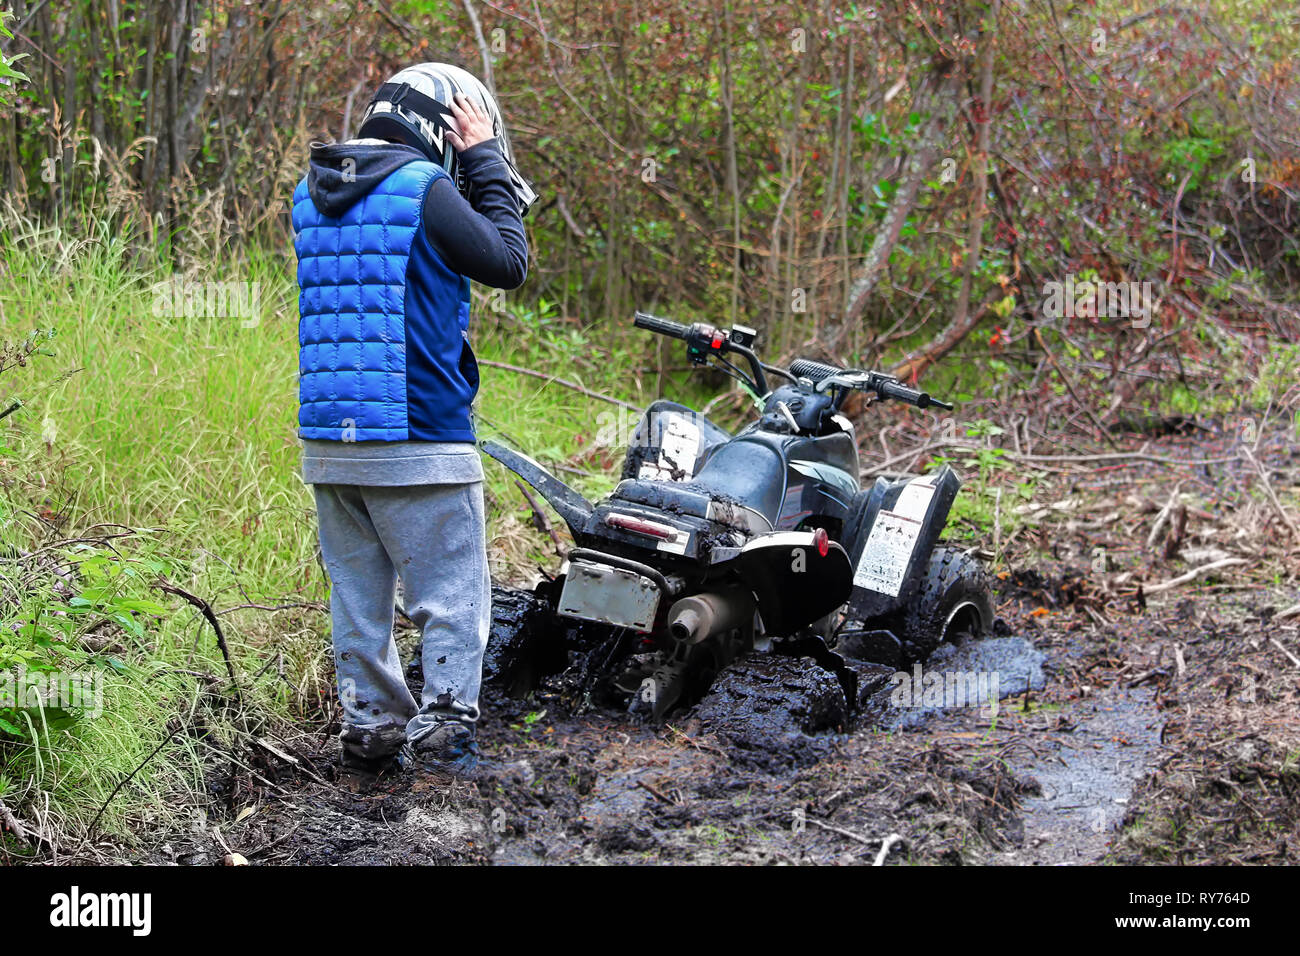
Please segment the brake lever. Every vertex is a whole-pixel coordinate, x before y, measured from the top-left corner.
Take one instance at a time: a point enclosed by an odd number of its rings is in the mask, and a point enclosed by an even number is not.
[[[855,372],[851,373],[845,373],[829,376],[814,384],[814,391],[823,392],[832,387],[842,387],[852,389],[870,389],[871,374],[867,372]]]
[[[920,408],[935,407],[947,410],[954,410],[955,405],[935,398],[924,392],[920,392],[903,386],[896,378],[869,371],[852,371],[830,376],[814,384],[814,392],[823,392],[833,387],[859,390],[873,394],[877,400],[899,399]],[[889,387],[894,386],[897,392],[891,394],[894,390]]]

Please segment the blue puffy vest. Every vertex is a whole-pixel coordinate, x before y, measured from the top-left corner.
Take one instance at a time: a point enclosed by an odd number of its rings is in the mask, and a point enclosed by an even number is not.
[[[474,441],[470,409],[479,381],[477,365],[466,338],[470,307],[469,280],[445,265],[426,237],[421,216],[427,189],[445,171],[429,162],[413,161],[396,170],[338,218],[321,215],[310,197],[305,177],[295,191],[292,218],[298,262],[300,321],[299,434],[301,438],[352,441]]]

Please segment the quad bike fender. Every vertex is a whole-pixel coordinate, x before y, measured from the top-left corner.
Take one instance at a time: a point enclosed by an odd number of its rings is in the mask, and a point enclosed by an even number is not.
[[[844,540],[853,568],[850,615],[862,621],[888,614],[906,605],[916,592],[920,570],[924,568],[946,524],[949,512],[961,483],[955,472],[947,465],[931,475],[899,481],[877,480],[872,488],[864,490],[854,502],[845,531]]]
[[[817,533],[787,531],[760,535],[735,551],[729,559],[713,566],[710,572],[731,571],[753,593],[765,634],[785,636],[792,634],[841,606],[849,597],[852,585],[852,566],[847,553],[839,543],[823,538],[820,548]]]
[[[482,451],[503,464],[541,494],[566,523],[576,539],[583,534],[595,507],[581,494],[551,474],[535,460],[524,454],[507,448],[493,441],[483,441],[480,446]]]

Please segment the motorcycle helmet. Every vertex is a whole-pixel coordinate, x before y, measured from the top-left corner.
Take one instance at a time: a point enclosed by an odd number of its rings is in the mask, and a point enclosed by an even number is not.
[[[476,77],[461,68],[446,63],[424,63],[403,69],[382,85],[367,106],[358,133],[361,138],[395,139],[420,149],[430,160],[445,170],[465,197],[469,197],[469,185],[458,161],[457,152],[445,132],[456,129],[449,105],[456,93],[463,93],[483,109],[491,119],[494,135],[500,145],[523,216],[538,197],[517,169],[501,115],[493,96]]]

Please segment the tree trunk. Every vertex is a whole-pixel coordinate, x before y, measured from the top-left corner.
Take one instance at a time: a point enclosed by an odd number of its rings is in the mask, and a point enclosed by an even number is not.
[[[990,140],[990,106],[992,98],[995,37],[1000,0],[993,0],[981,30],[980,88],[978,101],[971,110],[976,129],[977,146],[974,157],[973,192],[962,279],[952,320],[947,327],[926,346],[909,357],[893,371],[902,379],[915,379],[930,365],[936,362],[959,344],[978,323],[994,302],[1001,297],[1001,290],[996,288],[990,291],[977,309],[970,310],[970,297],[982,248],[982,230],[987,211],[988,171]]]
[[[981,33],[982,40],[979,101],[972,110],[972,116],[977,128],[977,147],[974,158],[973,181],[973,195],[962,277],[952,322],[934,341],[943,346],[943,351],[928,360],[933,361],[959,343],[973,328],[980,316],[970,314],[970,297],[982,249],[982,230],[987,211],[988,171],[990,131],[990,106],[992,97],[994,53],[999,0],[993,0]],[[919,374],[920,368],[912,367],[911,375]]]
[[[832,352],[838,354],[850,338],[853,326],[860,322],[872,293],[898,240],[902,228],[915,205],[921,184],[934,173],[934,165],[947,138],[958,111],[960,86],[958,64],[943,59],[925,74],[914,100],[918,112],[931,104],[931,117],[920,135],[918,146],[902,164],[902,180],[858,271],[858,275],[849,291],[849,304],[838,324],[829,328],[825,341]]]

